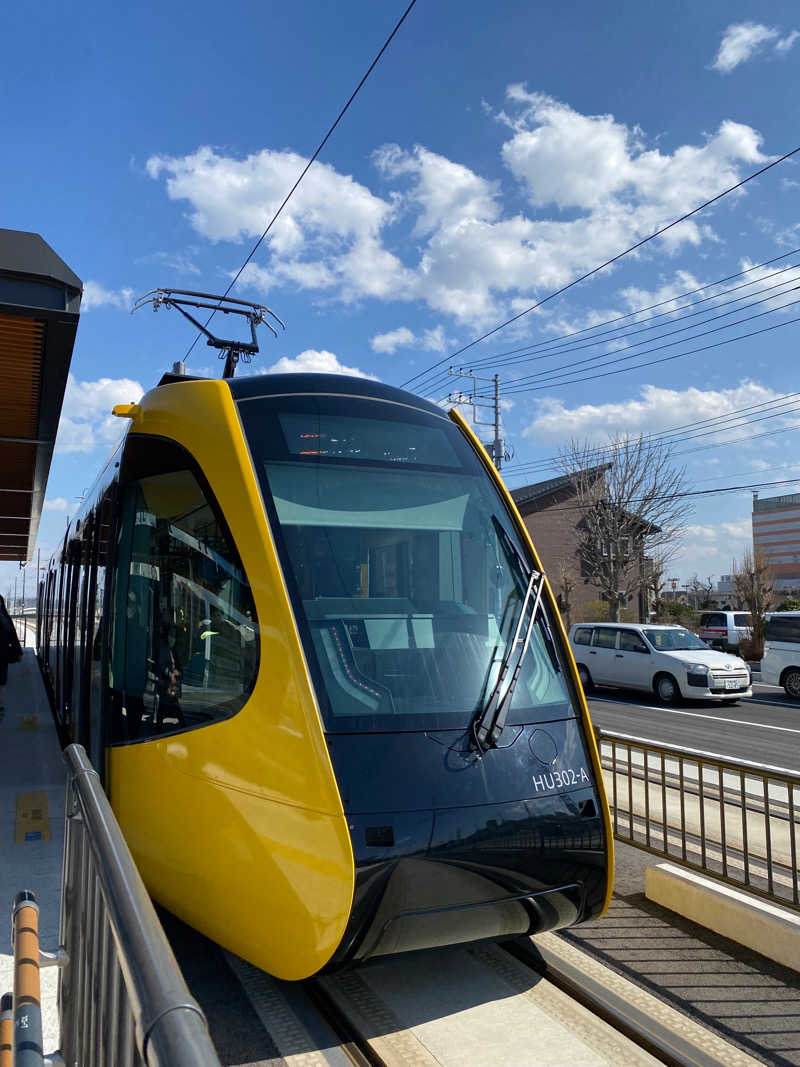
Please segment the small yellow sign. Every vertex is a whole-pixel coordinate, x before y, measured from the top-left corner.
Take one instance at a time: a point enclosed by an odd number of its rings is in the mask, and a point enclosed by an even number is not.
[[[19,726],[22,730],[38,730],[38,717],[34,714],[28,714],[26,715],[21,715]]]
[[[16,798],[15,843],[24,843],[34,841],[49,841],[51,837],[47,796],[43,791],[18,794]]]

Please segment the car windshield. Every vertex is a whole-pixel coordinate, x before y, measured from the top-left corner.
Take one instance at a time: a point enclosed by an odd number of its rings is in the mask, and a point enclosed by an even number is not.
[[[327,395],[242,400],[240,411],[262,485],[289,588],[328,730],[351,731],[446,728],[465,728],[492,689],[508,642],[512,639],[525,592],[531,563],[499,496],[471,448],[450,420],[393,404]],[[542,607],[511,700],[508,724],[573,715],[552,632],[555,627]]]
[[[652,647],[659,651],[668,651],[696,649],[708,650],[708,646],[696,636],[686,629],[657,629],[653,628],[642,630]]]

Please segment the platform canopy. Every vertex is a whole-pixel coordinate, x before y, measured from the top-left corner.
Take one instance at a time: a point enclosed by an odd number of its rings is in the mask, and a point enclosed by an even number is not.
[[[24,561],[32,558],[79,317],[82,282],[38,234],[0,229],[0,561]]]

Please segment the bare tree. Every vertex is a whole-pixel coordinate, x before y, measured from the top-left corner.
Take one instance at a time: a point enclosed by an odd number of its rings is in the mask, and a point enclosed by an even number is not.
[[[689,579],[687,584],[687,588],[693,596],[695,608],[704,609],[710,606],[714,583],[712,574],[703,579],[696,574]]]
[[[650,558],[646,571],[646,587],[651,608],[658,620],[664,611],[664,592],[667,582],[666,576],[668,560],[661,554]]]
[[[752,550],[746,548],[740,563],[735,564],[732,574],[732,580],[735,594],[738,601],[751,615],[751,627],[752,653],[754,658],[760,658],[763,651],[763,644],[766,627],[766,614],[775,599],[775,575],[767,559],[757,547]]]
[[[574,570],[570,560],[562,557],[558,564],[557,573],[558,588],[557,593],[559,607],[567,629],[571,627],[571,612],[572,608],[571,597],[575,587]]]
[[[670,443],[641,435],[635,438],[615,435],[600,453],[595,446],[573,442],[561,454],[561,466],[576,488],[576,503],[582,514],[578,528],[580,565],[583,576],[597,586],[609,604],[609,619],[618,620],[621,607],[640,591],[645,581],[644,555],[660,557],[664,563],[673,555],[691,509],[685,498],[685,468],[674,467]],[[605,461],[598,465],[598,455]]]

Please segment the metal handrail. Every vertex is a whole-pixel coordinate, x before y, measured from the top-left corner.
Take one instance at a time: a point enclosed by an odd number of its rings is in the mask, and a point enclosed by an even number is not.
[[[110,1062],[123,1067],[143,1062],[149,1067],[173,1067],[178,1064],[221,1067],[201,1009],[188,990],[149,897],[97,775],[81,745],[72,744],[63,752],[68,768],[65,844],[61,912],[61,942],[69,959],[60,972],[59,1007],[64,1060],[69,1064],[79,1063],[84,1067]]]
[[[800,773],[786,769],[621,734],[598,730],[597,735],[603,769],[610,778],[607,782],[615,838],[747,890],[779,904],[800,910],[800,875],[797,862],[800,851]]]

